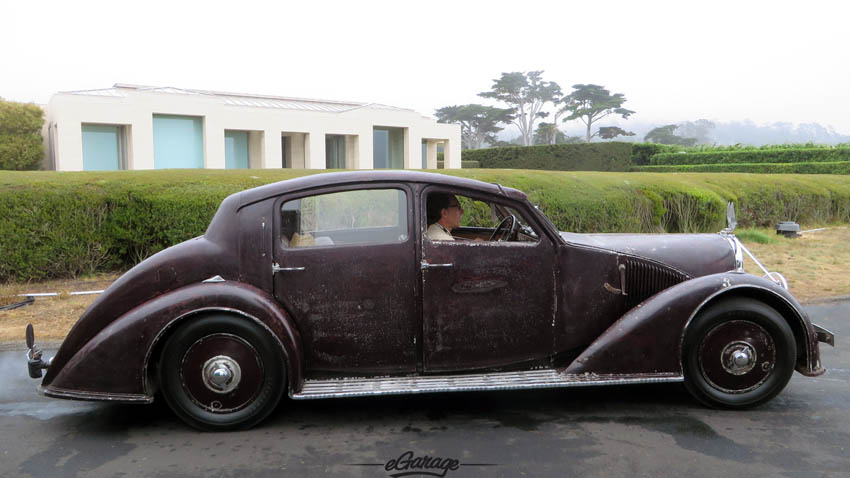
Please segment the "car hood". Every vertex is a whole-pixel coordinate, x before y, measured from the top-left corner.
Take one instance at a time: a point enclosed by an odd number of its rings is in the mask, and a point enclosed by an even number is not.
[[[729,241],[719,234],[583,234],[560,232],[561,237],[568,243],[576,245],[612,251],[630,256],[640,257],[662,263],[688,275],[694,277],[733,270],[735,266],[735,256]]]

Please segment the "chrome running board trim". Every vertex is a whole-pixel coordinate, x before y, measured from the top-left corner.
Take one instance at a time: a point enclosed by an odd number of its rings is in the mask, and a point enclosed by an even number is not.
[[[305,380],[301,391],[289,394],[292,399],[320,399],[325,398],[446,392],[467,391],[505,390],[611,385],[681,382],[685,379],[678,374],[614,375],[604,375],[588,374],[577,375],[560,373],[552,368],[541,370],[477,374],[389,377],[345,378],[341,379]]]

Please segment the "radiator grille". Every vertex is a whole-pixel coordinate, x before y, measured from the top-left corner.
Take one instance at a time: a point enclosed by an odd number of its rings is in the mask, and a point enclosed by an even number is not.
[[[624,263],[626,267],[626,290],[627,294],[626,299],[627,308],[632,308],[653,295],[665,289],[689,279],[687,275],[668,269],[658,265],[634,259],[626,259]]]

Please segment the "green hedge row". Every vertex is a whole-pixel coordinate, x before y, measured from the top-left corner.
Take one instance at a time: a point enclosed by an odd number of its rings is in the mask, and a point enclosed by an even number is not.
[[[751,164],[756,163],[797,163],[850,161],[850,148],[817,148],[795,149],[775,148],[777,149],[700,152],[660,153],[652,155],[650,165],[686,165],[709,164],[721,164],[725,165],[739,163]]]
[[[203,233],[222,199],[233,192],[318,171],[268,170],[170,170],[72,173],[42,172],[0,172],[0,282],[70,277],[102,271],[123,270],[161,249]],[[740,226],[767,226],[784,219],[808,225],[850,221],[850,182],[840,176],[816,175],[771,176],[709,173],[665,175],[640,173],[564,172],[555,171],[464,169],[439,171],[448,174],[498,183],[525,191],[562,230],[581,232],[667,232],[717,231],[723,227],[726,200],[736,200]]]
[[[481,168],[496,169],[525,169],[575,171],[627,171],[631,165],[632,144],[619,142],[603,142],[605,143],[544,145],[490,148],[474,150],[463,150],[462,155],[463,161],[477,161]]]
[[[666,165],[650,166],[641,166],[632,168],[633,171],[652,172],[724,172],[770,174],[850,174],[850,161],[840,161],[838,162],[813,162],[791,163],[759,163],[751,164],[745,163],[723,164]]]

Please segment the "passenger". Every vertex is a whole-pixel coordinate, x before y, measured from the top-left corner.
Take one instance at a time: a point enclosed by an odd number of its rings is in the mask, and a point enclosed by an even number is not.
[[[453,229],[460,227],[461,219],[464,211],[456,197],[452,194],[438,193],[433,193],[428,196],[427,213],[427,220],[429,225],[426,234],[429,240],[436,241],[453,241],[456,239],[450,234]]]

